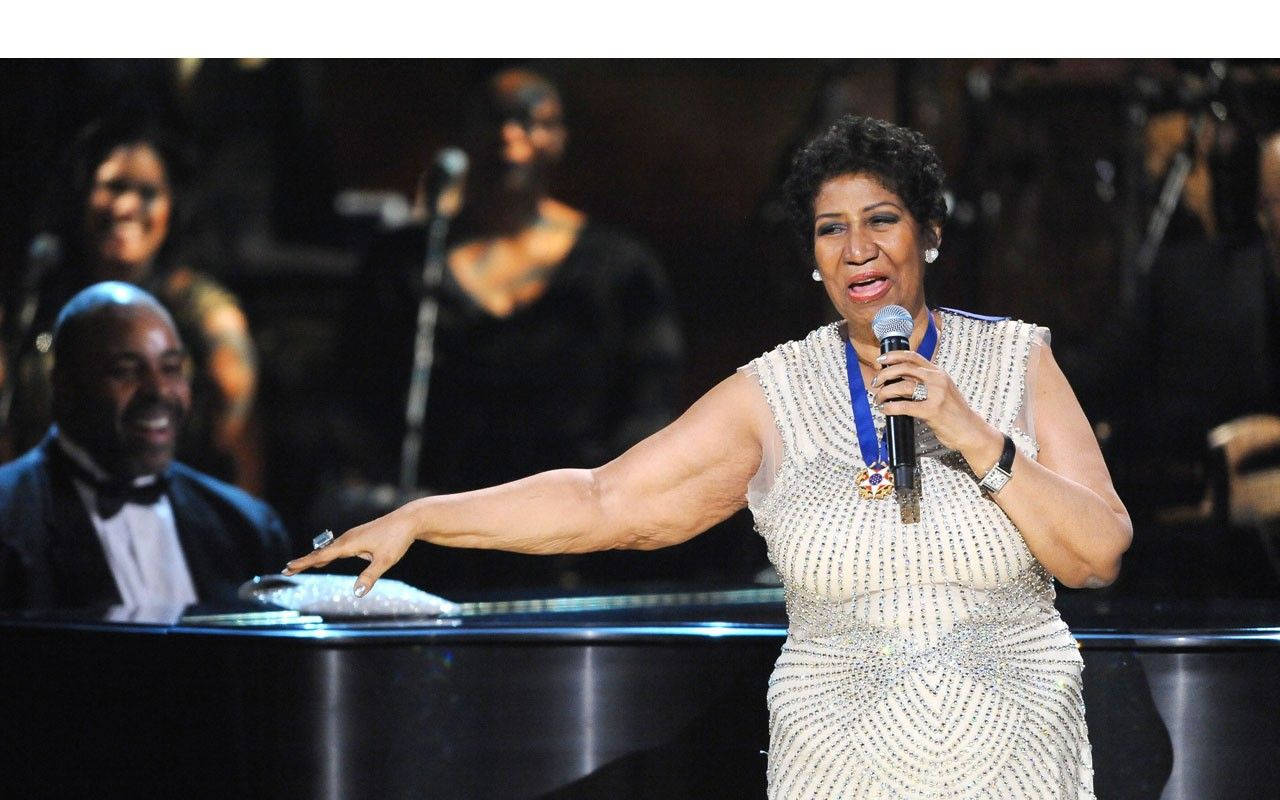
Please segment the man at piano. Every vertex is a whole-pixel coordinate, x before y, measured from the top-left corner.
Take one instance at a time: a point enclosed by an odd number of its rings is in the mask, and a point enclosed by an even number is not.
[[[275,570],[291,549],[283,523],[267,504],[234,487],[172,460],[177,436],[190,407],[189,360],[170,315],[153,296],[129,283],[107,282],[92,285],[74,296],[59,313],[53,332],[53,424],[41,443],[13,462],[0,467],[0,608],[75,608],[116,605],[134,609],[169,608],[233,600],[239,584],[255,575]]]

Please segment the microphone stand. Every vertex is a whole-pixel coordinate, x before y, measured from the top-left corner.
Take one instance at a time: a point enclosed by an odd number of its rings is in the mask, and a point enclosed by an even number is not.
[[[41,284],[47,272],[61,263],[62,252],[58,238],[46,232],[36,236],[29,246],[26,264],[19,286],[21,300],[16,306],[16,320],[9,346],[5,348],[8,362],[4,370],[7,374],[0,386],[0,437],[7,437],[11,413],[16,390],[17,370],[26,348],[27,338],[31,331],[40,305]]]
[[[1186,145],[1175,153],[1165,174],[1158,200],[1150,216],[1146,234],[1135,258],[1136,271],[1139,280],[1147,280],[1170,221],[1194,164],[1194,159],[1200,134],[1207,123],[1210,112],[1210,103],[1217,95],[1226,76],[1226,67],[1224,63],[1216,61],[1211,64],[1208,76],[1208,85],[1203,106],[1191,119]],[[1132,292],[1136,287],[1125,286]]]
[[[422,448],[423,426],[434,359],[434,342],[439,310],[438,291],[442,283],[446,254],[446,241],[452,216],[447,207],[449,203],[447,199],[436,197],[427,226],[425,254],[421,278],[420,297],[413,354],[413,362],[405,409],[406,429],[402,444],[399,487],[403,495],[408,496],[417,489],[420,457]]]

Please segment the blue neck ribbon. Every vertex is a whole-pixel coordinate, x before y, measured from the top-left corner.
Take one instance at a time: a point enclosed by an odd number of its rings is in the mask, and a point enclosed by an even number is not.
[[[853,412],[860,450],[864,464],[869,465],[887,460],[887,444],[877,436],[868,398],[856,355],[850,340],[846,337],[844,342],[846,359],[846,370]],[[938,336],[932,313],[927,313],[927,325],[926,332],[917,351],[927,360],[932,360]]]

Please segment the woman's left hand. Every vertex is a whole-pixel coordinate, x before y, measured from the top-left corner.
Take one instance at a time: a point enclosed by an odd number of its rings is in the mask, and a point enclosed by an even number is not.
[[[914,351],[904,350],[883,354],[880,358],[881,369],[871,384],[875,400],[886,415],[906,414],[926,422],[943,445],[959,452],[972,464],[982,464],[984,469],[998,457],[1003,443],[1003,435],[972,409],[947,373]],[[922,393],[924,399],[912,399],[914,393],[917,397]]]

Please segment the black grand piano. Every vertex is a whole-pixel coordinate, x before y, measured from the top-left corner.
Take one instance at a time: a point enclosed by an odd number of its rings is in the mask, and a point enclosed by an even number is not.
[[[0,620],[0,722],[5,732],[0,780],[6,797],[598,798],[763,798],[767,723],[764,700],[767,678],[786,631],[778,588],[743,587],[551,598],[500,598],[464,604],[456,615],[435,619],[329,622],[305,616],[189,613],[179,620],[131,619],[117,612],[11,614]],[[1086,695],[1099,798],[1185,800],[1277,797],[1280,775],[1280,630],[1257,622],[1280,619],[1280,600],[1166,602],[1162,608],[1064,592],[1059,605],[1084,649]],[[1184,622],[1177,630],[1152,625],[1172,617]]]

